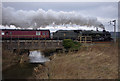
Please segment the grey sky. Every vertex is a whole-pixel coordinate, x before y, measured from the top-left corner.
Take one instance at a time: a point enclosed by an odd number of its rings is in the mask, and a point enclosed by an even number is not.
[[[27,11],[31,10],[35,10],[35,11],[41,8],[42,9],[46,11],[50,9],[54,10],[55,11],[75,11],[81,13],[81,15],[86,16],[93,17],[97,17],[98,19],[99,20],[104,24],[107,30],[111,31],[113,30],[112,26],[108,26],[108,23],[107,22],[114,19],[117,19],[118,15],[117,17],[118,10],[117,5],[118,7],[117,3],[118,4],[117,2],[3,2],[3,7],[11,7],[15,9],[16,10],[27,10]]]

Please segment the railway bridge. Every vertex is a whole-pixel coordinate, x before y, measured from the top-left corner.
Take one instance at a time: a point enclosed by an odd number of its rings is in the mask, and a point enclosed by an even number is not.
[[[8,49],[12,50],[17,49],[25,49],[34,50],[41,49],[39,50],[50,49],[62,49],[63,48],[62,44],[62,40],[3,40],[2,42],[2,46],[4,49]]]

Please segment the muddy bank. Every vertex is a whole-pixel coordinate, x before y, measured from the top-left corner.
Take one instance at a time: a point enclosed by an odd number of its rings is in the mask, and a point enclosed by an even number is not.
[[[17,52],[19,51],[8,50],[2,49],[2,70],[4,70],[12,66],[13,65],[15,65],[21,63],[29,62],[28,53],[26,52]]]
[[[15,51],[7,50],[3,50],[3,70],[2,68],[3,79],[33,79],[35,78],[33,74],[35,73],[38,66],[38,65],[40,66],[41,64],[41,68],[38,70],[41,71],[41,72],[45,70],[44,61],[46,61],[49,59],[45,58],[44,57],[40,52],[36,51],[29,51],[29,52],[26,50],[13,50]]]
[[[38,65],[39,64],[34,64],[24,63],[22,64],[17,64],[12,66],[8,68],[2,72],[3,78],[4,79],[28,79],[32,78],[34,69],[34,67],[37,67]]]

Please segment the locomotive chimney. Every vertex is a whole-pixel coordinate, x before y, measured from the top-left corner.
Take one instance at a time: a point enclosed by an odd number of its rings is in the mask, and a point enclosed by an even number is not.
[[[103,28],[103,32],[106,32],[105,27]]]
[[[105,30],[105,27],[102,29]]]
[[[98,28],[96,26],[96,31],[98,31]]]

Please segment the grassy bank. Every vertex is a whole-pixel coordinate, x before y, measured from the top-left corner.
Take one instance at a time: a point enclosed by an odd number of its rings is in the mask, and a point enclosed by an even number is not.
[[[18,55],[18,52],[14,53],[11,51],[7,50],[3,50],[3,54],[2,52],[3,58],[3,69],[5,69],[6,70],[4,76],[9,78],[13,77],[18,78],[25,78],[44,79],[116,79],[118,76],[118,50],[117,45],[119,44],[94,44],[90,45],[88,44],[84,45],[84,44],[80,47],[79,51],[73,52],[70,51],[66,53],[59,53],[53,51],[56,51],[54,50],[49,50],[45,52],[48,53],[52,53],[54,52],[53,56],[50,56],[51,60],[51,61],[45,63],[45,65],[37,64],[39,65],[29,64],[20,64],[19,66],[20,61],[23,62],[25,61],[20,59],[26,59],[27,55],[28,54],[22,55]]]
[[[28,54],[26,52],[20,53],[22,52],[19,53],[18,51],[14,52],[11,50],[2,49],[2,69],[5,70],[5,69],[11,67],[9,66],[15,65],[19,63],[29,62],[28,61],[29,57],[28,59]]]
[[[42,78],[57,79],[100,79],[116,79],[118,76],[118,54],[117,43],[116,45],[112,44],[97,44],[95,45],[91,45],[86,46],[86,45],[82,47],[81,48],[77,53],[70,52],[67,54],[54,54],[54,55],[51,61],[46,63],[44,67],[40,65],[40,66],[35,68],[34,75],[35,78],[38,79]]]
[[[3,79],[27,79],[32,77],[34,68],[35,66],[36,68],[37,64],[30,64],[29,61],[28,55],[26,51],[25,50],[19,51],[21,52],[16,51],[14,52],[11,50],[7,50],[3,49],[2,54],[2,75]]]

